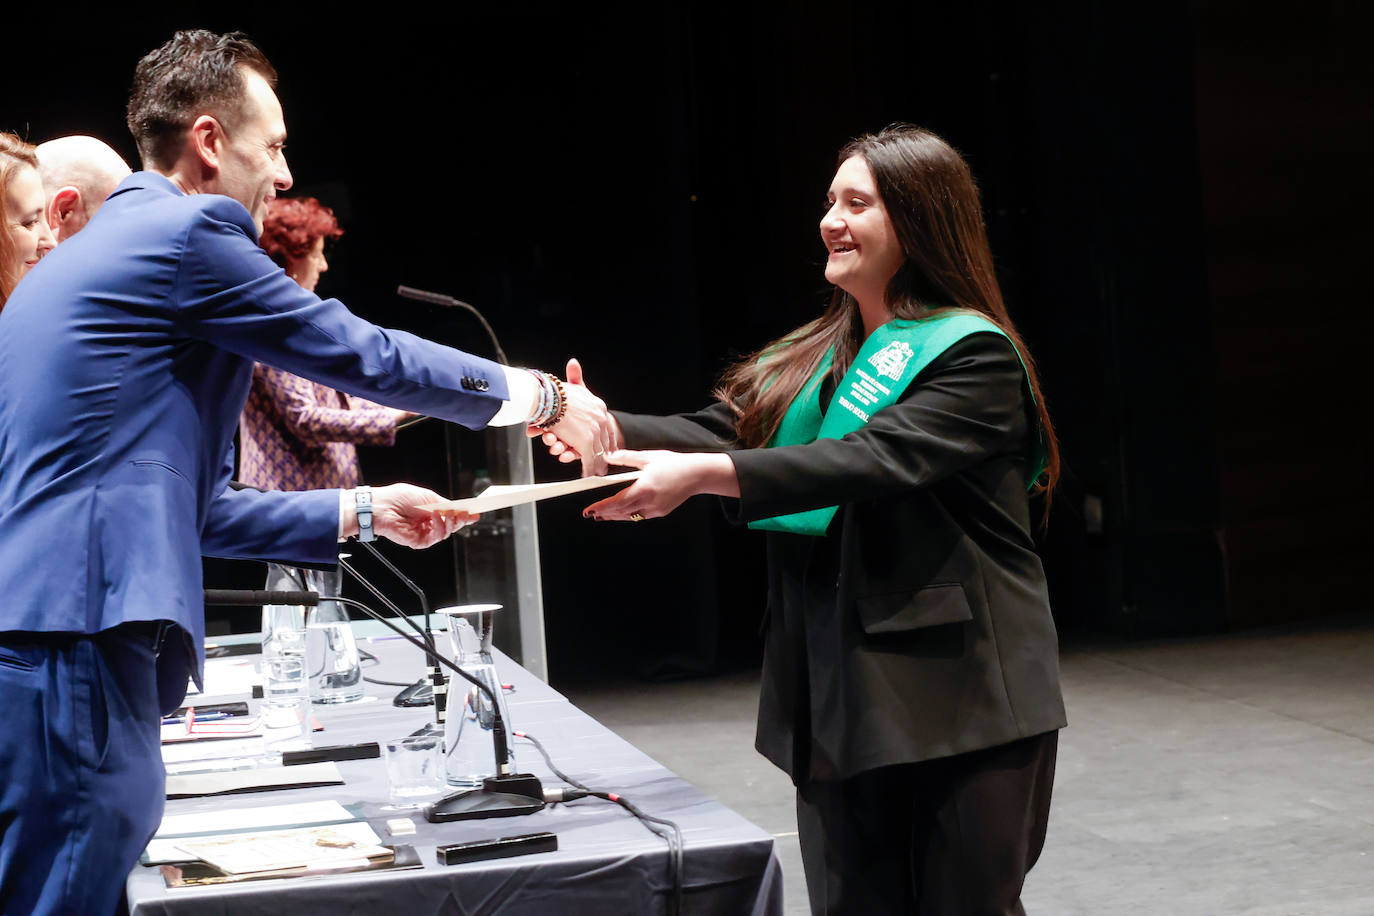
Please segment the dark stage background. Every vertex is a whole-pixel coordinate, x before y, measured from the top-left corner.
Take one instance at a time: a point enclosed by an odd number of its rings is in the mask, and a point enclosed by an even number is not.
[[[615,408],[659,412],[697,408],[726,362],[814,316],[826,298],[816,227],[837,148],[850,136],[901,119],[932,127],[964,151],[979,179],[1005,295],[1042,368],[1067,468],[1043,547],[1062,628],[1134,634],[1206,630],[1369,608],[1362,581],[1371,455],[1363,429],[1371,387],[1363,351],[1373,321],[1358,265],[1371,240],[1368,165],[1374,158],[1369,4],[1325,0],[1296,7],[1233,2],[1085,2],[1047,4],[878,3],[828,7],[513,4],[456,6],[437,14],[374,6],[365,17],[289,7],[92,19],[14,26],[7,46],[32,48],[31,66],[7,71],[0,125],[39,141],[72,132],[95,133],[135,158],[121,115],[135,60],[182,26],[248,30],[279,68],[296,188],[335,207],[346,229],[320,288],[370,319],[489,354],[480,330],[462,315],[395,299],[397,283],[447,291],[485,311],[513,362],[559,369],[569,354],[583,359],[591,386]],[[709,499],[694,500],[671,520],[624,527],[583,522],[576,497],[539,509],[550,663],[554,678],[628,670],[661,677],[753,661],[764,593],[760,539],[727,527]],[[443,488],[443,430],[433,423],[402,434],[403,447],[364,454],[370,482],[412,479]],[[454,584],[450,548],[396,555],[440,601],[484,598]],[[465,476],[487,466],[481,433],[457,436]],[[539,458],[541,480],[569,472]]]

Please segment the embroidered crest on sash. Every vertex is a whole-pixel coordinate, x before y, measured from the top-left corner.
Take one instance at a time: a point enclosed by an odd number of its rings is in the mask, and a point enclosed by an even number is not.
[[[833,400],[842,410],[823,411],[820,396],[823,379],[833,370],[834,347],[827,351],[814,373],[789,406],[767,447],[803,445],[822,439],[839,439],[862,428],[877,412],[898,402],[914,378],[952,345],[973,333],[991,332],[1006,337],[1006,333],[978,313],[952,309],[944,314],[918,320],[893,320],[875,329],[862,343],[852,365],[837,386]],[[750,529],[824,537],[839,506],[830,506],[750,521]],[[1028,490],[1043,471],[1045,459],[1042,433],[1034,444]]]
[[[914,354],[912,347],[905,342],[899,340],[891,342],[874,354],[868,360],[880,376],[884,376],[895,381],[901,378],[907,364]]]

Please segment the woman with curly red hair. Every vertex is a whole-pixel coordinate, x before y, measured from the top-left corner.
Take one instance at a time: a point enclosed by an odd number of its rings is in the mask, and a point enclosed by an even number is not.
[[[333,241],[343,234],[331,209],[323,206],[314,198],[277,198],[270,202],[260,244],[274,261],[286,268],[288,275],[304,288],[313,291],[318,283],[319,275],[329,268],[323,250],[326,241]]]
[[[298,490],[355,487],[360,481],[356,444],[393,445],[397,424],[411,414],[355,397],[277,369],[260,364],[255,367],[251,391],[240,422],[241,448],[239,480],[252,486],[272,490]],[[271,200],[259,244],[303,288],[313,291],[328,265],[324,252],[325,242],[343,235],[332,210],[309,197]]]

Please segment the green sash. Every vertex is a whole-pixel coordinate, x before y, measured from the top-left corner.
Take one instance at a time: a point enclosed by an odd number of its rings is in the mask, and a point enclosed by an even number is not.
[[[875,412],[898,401],[912,380],[929,364],[962,338],[977,332],[992,332],[1007,337],[999,327],[975,312],[959,310],[917,321],[895,319],[877,328],[863,344],[832,398],[830,412],[822,412],[819,393],[833,363],[833,349],[826,353],[812,378],[804,385],[784,415],[778,429],[766,447],[806,444],[823,438],[839,438],[864,426]],[[838,508],[832,506],[749,522],[750,529],[823,536]],[[1045,452],[1041,438],[1037,435],[1033,483],[1045,469]]]

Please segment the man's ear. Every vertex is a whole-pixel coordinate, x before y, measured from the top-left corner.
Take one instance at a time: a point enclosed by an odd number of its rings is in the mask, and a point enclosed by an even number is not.
[[[47,208],[47,220],[51,229],[56,233],[64,222],[68,221],[75,215],[79,217],[84,215],[84,207],[80,192],[75,186],[64,186],[55,193]]]
[[[225,139],[223,128],[215,117],[208,115],[200,115],[189,129],[189,142],[197,157],[204,166],[218,170],[220,156]]]

